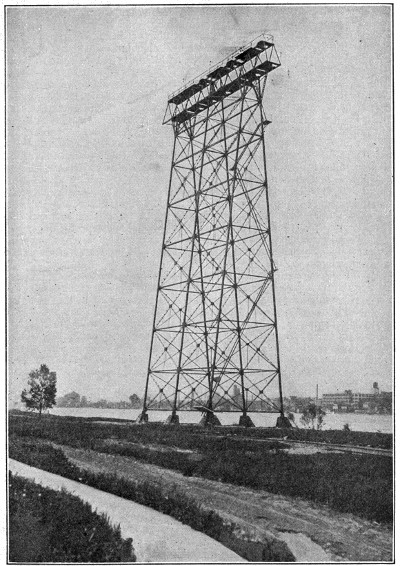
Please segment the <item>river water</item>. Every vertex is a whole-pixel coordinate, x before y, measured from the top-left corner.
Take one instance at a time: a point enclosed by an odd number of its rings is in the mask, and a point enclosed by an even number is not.
[[[345,424],[348,424],[351,430],[357,431],[393,433],[393,417],[390,415],[374,415],[354,413],[329,413],[325,416],[323,430],[332,429],[341,430]],[[135,420],[141,412],[140,409],[110,409],[88,408],[58,408],[56,407],[50,410],[51,414],[62,416],[93,417],[122,419]],[[267,413],[248,413],[256,426],[272,427],[276,425],[277,414]],[[231,425],[238,424],[240,413],[226,412],[217,414],[222,425]],[[179,415],[181,423],[199,423],[201,416],[200,412],[188,411],[181,411]],[[165,411],[149,411],[149,420],[164,422],[170,413]],[[301,427],[300,414],[295,414],[295,421]]]

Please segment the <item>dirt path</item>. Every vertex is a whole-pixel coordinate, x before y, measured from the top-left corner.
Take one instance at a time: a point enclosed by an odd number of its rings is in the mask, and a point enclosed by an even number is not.
[[[361,561],[392,561],[392,530],[388,528],[354,516],[333,511],[326,506],[314,504],[304,500],[274,494],[196,477],[187,477],[178,472],[143,463],[128,457],[98,453],[93,451],[60,446],[68,458],[79,467],[95,472],[112,473],[133,480],[153,482],[161,487],[167,493],[172,490],[178,490],[195,499],[205,507],[214,510],[221,516],[239,525],[245,534],[256,540],[264,541],[274,538],[285,541],[298,561]]]

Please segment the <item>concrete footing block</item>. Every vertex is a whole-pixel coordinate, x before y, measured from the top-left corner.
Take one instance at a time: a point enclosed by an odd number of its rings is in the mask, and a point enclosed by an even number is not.
[[[167,425],[178,425],[180,424],[179,420],[179,416],[176,414],[172,414],[170,415],[169,415],[164,424]]]
[[[144,424],[148,423],[148,415],[146,412],[142,412],[137,418],[135,421],[136,424]]]
[[[210,412],[206,412],[203,416],[200,421],[199,425],[202,426],[221,426],[221,424],[219,420],[214,413]]]
[[[239,426],[244,427],[255,427],[255,426],[251,418],[247,415],[241,415],[239,419]]]
[[[280,415],[277,420],[276,424],[276,428],[292,428],[292,424],[290,420],[286,417],[282,415]]]

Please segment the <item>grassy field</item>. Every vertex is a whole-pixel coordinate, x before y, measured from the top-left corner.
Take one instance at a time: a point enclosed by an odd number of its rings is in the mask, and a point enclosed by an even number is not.
[[[101,424],[90,420],[56,417],[38,419],[30,416],[15,416],[10,419],[10,432],[14,437],[27,440],[40,438],[79,448],[87,448],[102,452],[124,455],[164,467],[180,471],[186,475],[193,475],[286,495],[299,497],[327,505],[339,511],[353,513],[361,517],[383,523],[391,523],[393,518],[392,463],[391,458],[386,457],[347,453],[323,453],[304,455],[283,453],[281,449],[286,445],[279,439],[261,443],[243,436],[247,431],[240,430],[235,437],[232,432],[213,436],[209,430],[180,427],[167,427],[159,425],[133,426],[109,423]],[[376,436],[378,440],[390,435],[366,433],[347,433],[339,431],[301,431],[307,433],[320,432],[349,434],[367,440],[373,445],[372,437]],[[177,451],[174,447],[192,452]]]
[[[173,516],[184,523],[215,538],[215,534],[224,526],[222,520],[207,512],[205,513],[189,500],[180,497],[175,501],[165,500],[154,485],[149,486],[146,482],[132,484],[119,478],[112,474],[94,474],[80,469],[70,462],[61,450],[39,440],[29,439],[20,439],[13,437],[9,445],[9,453],[10,457],[31,466],[40,468],[52,473],[60,475],[127,499],[149,506],[166,514]]]
[[[26,479],[10,474],[9,489],[9,561],[17,562],[136,562],[131,539],[123,540],[119,528],[113,527],[105,516],[94,513],[89,505],[78,498],[65,492],[51,490]]]
[[[216,449],[199,455],[194,459],[184,453],[160,452],[147,448],[121,446],[117,445],[99,447],[99,451],[133,457],[140,460],[163,467],[179,471],[188,476],[196,476],[280,494],[298,497],[325,504],[341,512],[350,512],[365,518],[381,522],[392,522],[392,465],[391,458],[349,453],[322,453],[306,455],[295,455],[269,450],[253,452],[245,449]]]
[[[202,532],[220,542],[244,558],[250,561],[256,561],[289,562],[294,561],[294,557],[282,542],[274,540],[267,545],[238,536],[236,525],[224,520],[215,512],[205,509],[195,501],[180,492],[171,492],[166,496],[161,488],[147,482],[130,481],[119,477],[113,474],[94,473],[78,468],[69,461],[61,450],[57,449],[40,439],[24,438],[13,436],[9,444],[9,454],[11,458],[22,462],[68,478],[101,490],[152,508],[158,511],[171,516],[194,529]]]

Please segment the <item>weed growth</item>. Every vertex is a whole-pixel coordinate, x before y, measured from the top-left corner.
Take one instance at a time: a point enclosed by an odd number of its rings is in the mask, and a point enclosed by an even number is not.
[[[132,562],[136,560],[132,547],[132,539],[122,539],[119,527],[113,527],[105,515],[99,515],[93,512],[89,504],[85,503],[77,497],[63,491],[59,492],[43,487],[23,478],[10,474],[9,491],[9,558],[12,562]]]

